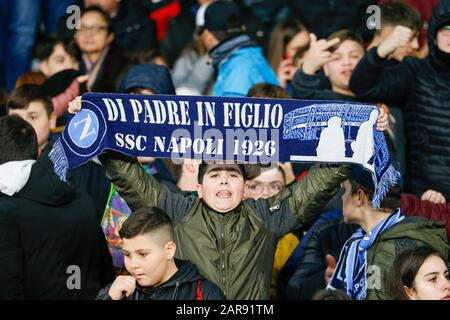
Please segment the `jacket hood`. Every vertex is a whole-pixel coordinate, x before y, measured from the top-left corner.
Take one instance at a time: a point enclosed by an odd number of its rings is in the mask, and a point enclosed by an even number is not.
[[[434,9],[429,23],[428,40],[429,48],[430,52],[430,56],[434,62],[438,62],[436,56],[437,46],[435,42],[438,29],[444,23],[450,21],[450,0],[442,0]]]
[[[380,236],[380,241],[395,240],[393,239],[407,238],[421,241],[441,253],[444,257],[448,257],[448,251],[449,247],[447,241],[446,231],[444,222],[436,221],[430,221],[421,217],[409,217],[400,222],[390,229],[384,232]]]
[[[53,206],[60,206],[71,202],[75,196],[75,189],[65,182],[59,179],[53,169],[53,165],[47,156],[43,155],[32,165],[29,177],[26,183],[23,187],[17,194],[18,197],[25,198],[41,204]]]
[[[29,179],[31,173],[32,165],[37,161],[33,160],[26,160],[22,161],[13,161],[5,163],[0,166],[0,192],[9,196],[12,196],[20,191],[25,186]]]

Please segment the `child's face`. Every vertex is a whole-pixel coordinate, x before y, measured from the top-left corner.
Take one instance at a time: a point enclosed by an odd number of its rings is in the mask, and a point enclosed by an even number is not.
[[[128,271],[142,287],[156,286],[166,281],[170,278],[169,269],[169,262],[173,259],[175,252],[173,242],[169,242],[165,245],[162,245],[149,234],[143,234],[130,239],[122,238],[122,248],[124,255],[124,260],[125,266]]]
[[[57,44],[49,58],[46,60],[41,62],[40,67],[41,71],[46,77],[50,77],[55,74],[61,71],[69,69],[73,69],[78,70],[79,68],[79,63],[70,56],[64,49],[63,44]]]
[[[353,71],[360,60],[364,54],[364,50],[362,46],[358,43],[354,41],[350,40],[346,40],[340,44],[337,50],[332,53],[333,60],[324,66],[324,70],[326,75],[330,80],[333,86],[342,89],[347,90],[349,87],[349,82]]]
[[[449,22],[449,26],[440,29],[437,33],[437,45],[440,50],[447,53],[450,53],[450,24]]]
[[[26,121],[33,126],[37,136],[39,146],[42,150],[48,142],[50,131],[55,128],[56,122],[56,117],[53,113],[49,118],[43,103],[40,101],[32,101],[26,108],[20,109],[10,109],[8,115],[17,115],[21,117]]]
[[[424,262],[417,273],[414,279],[414,288],[407,288],[406,291],[411,300],[450,300],[450,283],[448,270],[446,265],[440,257],[431,254]]]
[[[253,179],[246,182],[245,187],[245,198],[252,198],[256,200],[261,198],[265,199],[275,195],[282,190],[285,185],[283,175],[278,168],[274,168],[269,170],[264,171],[257,177]]]
[[[244,191],[244,179],[238,165],[228,164],[216,164],[212,165],[209,165],[205,174],[204,173],[202,184],[197,185],[198,196],[203,199],[208,206],[218,212],[225,213],[231,211],[239,205],[243,199]]]

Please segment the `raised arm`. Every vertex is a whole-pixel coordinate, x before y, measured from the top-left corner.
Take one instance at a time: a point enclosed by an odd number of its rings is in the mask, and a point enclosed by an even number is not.
[[[296,73],[292,81],[293,91],[293,97],[297,99],[326,100],[334,100],[336,96],[331,90],[324,90],[321,85],[322,77],[319,72],[323,67],[324,65],[332,60],[332,54],[328,49],[340,42],[338,38],[336,38],[328,41],[324,39],[318,40],[314,34],[310,34],[310,47],[305,54],[302,66]]]
[[[317,100],[336,100],[336,94],[332,91],[328,89],[323,89],[323,77],[320,73],[311,75],[307,74],[302,70],[298,70],[295,74],[291,83],[293,91],[292,95],[294,99]]]
[[[99,158],[106,170],[106,176],[114,185],[119,194],[133,211],[144,206],[156,206],[166,211],[174,224],[177,224],[190,210],[198,199],[193,196],[185,196],[171,192],[156,180],[152,175],[148,174],[138,162],[136,158],[131,158],[117,152],[108,151],[99,156]]]
[[[305,178],[295,183],[271,198],[256,200],[247,200],[247,204],[251,205],[254,209],[256,213],[277,236],[281,236],[302,225],[309,224],[317,218],[321,213],[323,208],[333,196],[340,188],[340,183],[347,179],[351,169],[351,165],[325,165],[321,164],[313,167]]]
[[[180,194],[171,192],[157,181],[153,176],[148,174],[138,162],[136,158],[128,157],[120,153],[112,151],[106,151],[98,157],[106,170],[106,176],[114,185],[119,194],[133,211],[144,206],[156,206],[166,211],[175,226],[180,221],[199,200],[193,196],[186,197]],[[71,113],[78,113],[81,109],[81,97],[78,97],[70,102],[68,110]]]
[[[349,86],[351,91],[358,97],[375,102],[382,102],[390,104],[403,104],[406,99],[410,95],[414,80],[414,66],[417,65],[417,59],[407,58],[400,64],[389,59],[393,52],[408,42],[412,31],[407,27],[397,26],[390,36],[383,41],[379,46],[368,51],[366,55],[361,60],[353,72]]]

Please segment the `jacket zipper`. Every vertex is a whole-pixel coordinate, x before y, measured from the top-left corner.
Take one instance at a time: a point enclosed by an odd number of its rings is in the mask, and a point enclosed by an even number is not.
[[[179,281],[176,281],[176,284],[173,295],[172,296],[171,300],[176,300],[177,295],[179,286]]]
[[[219,274],[221,286],[226,297],[227,293],[226,277],[225,266],[225,249],[224,228],[224,223],[223,219],[220,219],[220,231],[219,252],[219,257],[220,255],[219,264],[220,262],[219,270],[220,270]]]

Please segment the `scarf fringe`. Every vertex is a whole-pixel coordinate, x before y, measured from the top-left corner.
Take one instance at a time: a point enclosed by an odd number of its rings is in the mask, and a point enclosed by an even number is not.
[[[49,158],[53,163],[55,172],[62,181],[66,182],[66,174],[69,167],[68,160],[60,138],[54,144],[52,149],[49,154]]]
[[[401,177],[400,172],[396,170],[394,166],[390,164],[386,171],[382,174],[380,181],[377,181],[374,196],[372,202],[372,206],[375,208],[380,208],[381,202],[384,198],[391,188],[397,184]]]

